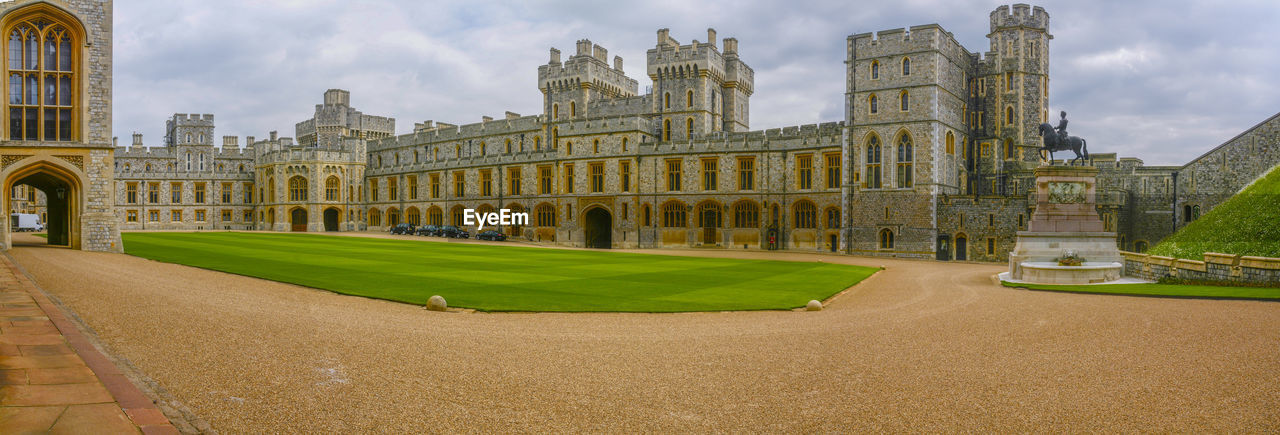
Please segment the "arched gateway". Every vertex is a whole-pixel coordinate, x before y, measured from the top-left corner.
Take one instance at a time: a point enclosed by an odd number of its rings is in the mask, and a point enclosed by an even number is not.
[[[584,228],[584,237],[585,247],[601,249],[608,249],[612,247],[612,217],[611,213],[602,207],[593,207],[586,211],[583,216]]]

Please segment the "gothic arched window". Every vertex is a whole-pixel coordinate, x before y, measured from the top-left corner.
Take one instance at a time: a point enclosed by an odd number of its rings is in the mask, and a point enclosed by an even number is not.
[[[35,12],[25,15],[19,12],[7,21],[5,29],[9,37],[7,56],[9,83],[9,139],[17,140],[71,141],[75,139],[74,107],[78,101],[75,89],[77,55],[76,48],[80,46],[78,31],[70,25],[38,10],[44,7],[36,6]]]
[[[912,187],[913,183],[912,177],[913,173],[913,144],[910,136],[904,132],[899,137],[897,148],[897,188],[904,188]]]

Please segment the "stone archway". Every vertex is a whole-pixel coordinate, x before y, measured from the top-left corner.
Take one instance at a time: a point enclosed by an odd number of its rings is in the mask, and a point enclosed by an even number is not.
[[[602,207],[594,207],[589,209],[583,214],[584,232],[584,246],[588,248],[609,249],[612,247],[612,216],[610,212]]]
[[[290,211],[291,230],[294,232],[307,232],[307,211],[300,207]]]
[[[73,249],[82,249],[81,226],[81,215],[83,211],[83,196],[81,179],[75,172],[46,161],[39,161],[12,172],[5,180],[4,189],[4,210],[12,210],[10,202],[14,186],[27,185],[42,191],[46,198],[46,215],[43,223],[47,232],[47,241],[48,245],[67,246]],[[10,234],[12,224],[5,226],[6,235]],[[5,242],[11,242],[7,236]]]
[[[338,231],[340,216],[339,210],[335,208],[328,208],[323,213],[324,231]]]

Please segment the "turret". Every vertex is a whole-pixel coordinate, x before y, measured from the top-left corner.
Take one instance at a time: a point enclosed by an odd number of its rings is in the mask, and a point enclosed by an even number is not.
[[[577,41],[575,54],[562,64],[559,50],[551,47],[549,63],[538,67],[538,85],[544,96],[544,113],[552,122],[563,121],[590,115],[588,107],[593,102],[606,99],[636,96],[639,82],[626,76],[622,69],[623,62],[621,57],[614,57],[612,69],[608,63],[608,51],[603,46],[592,43],[588,38]]]
[[[1048,102],[1049,43],[1053,36],[1049,34],[1049,16],[1043,8],[1021,4],[1011,6],[999,6],[990,15],[990,39],[991,49],[981,68],[981,74],[986,77],[989,92],[984,103],[987,118],[994,127],[995,142],[1000,156],[1029,161],[1036,161],[1040,157],[1031,148],[1040,146],[1037,125],[1049,121]]]
[[[716,30],[707,28],[708,43],[701,43],[696,40],[687,45],[681,45],[669,36],[669,29],[659,29],[657,35],[658,44],[647,52],[647,71],[654,84],[651,112],[660,116],[659,127],[661,140],[687,140],[693,137],[721,131],[746,131],[749,126],[749,97],[753,91],[753,71],[736,55],[737,40],[727,37],[722,44],[725,50],[722,54],[715,46]]]

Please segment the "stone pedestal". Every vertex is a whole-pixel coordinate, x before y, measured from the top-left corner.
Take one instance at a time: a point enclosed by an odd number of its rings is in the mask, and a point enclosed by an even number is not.
[[[1009,259],[1010,277],[1016,280],[1048,284],[1089,284],[1119,279],[1123,268],[1123,261],[1116,244],[1116,233],[1104,231],[1104,226],[1096,211],[1096,175],[1098,171],[1096,167],[1043,166],[1036,169],[1037,204],[1026,231],[1018,232],[1018,241]],[[1056,259],[1072,251],[1087,261],[1082,267],[1058,266]]]

